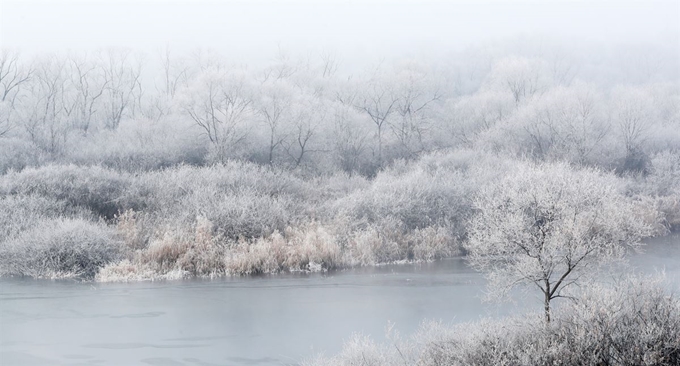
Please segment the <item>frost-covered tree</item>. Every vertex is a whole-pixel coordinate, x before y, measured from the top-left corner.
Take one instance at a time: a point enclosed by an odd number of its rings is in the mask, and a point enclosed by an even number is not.
[[[448,131],[456,142],[454,143],[470,144],[482,133],[489,130],[505,117],[511,114],[515,106],[514,100],[511,94],[503,92],[491,90],[485,90],[472,95],[467,96],[457,99],[450,99],[445,108],[445,114],[447,119]]]
[[[320,99],[307,95],[302,95],[294,100],[291,110],[291,122],[289,128],[289,132],[282,143],[283,148],[290,161],[290,166],[296,168],[300,166],[310,153],[326,150],[317,144],[318,136],[320,128],[325,122],[327,118],[326,107]]]
[[[19,52],[3,49],[0,53],[0,101],[14,103],[22,86],[30,81],[33,71],[30,65],[26,65],[21,62]]]
[[[369,165],[369,155],[368,151],[371,143],[371,134],[365,116],[353,108],[348,106],[341,102],[334,104],[330,110],[332,125],[332,137],[329,137],[330,143],[334,150],[334,154],[339,167],[345,172],[351,175],[357,172],[362,172],[366,173],[366,166]]]
[[[284,143],[285,137],[285,128],[290,119],[290,111],[292,102],[292,98],[295,94],[294,90],[286,81],[278,77],[276,79],[266,81],[259,86],[259,93],[254,104],[258,116],[266,130],[268,143],[267,150],[267,163],[273,166],[277,150]]]
[[[478,213],[469,223],[469,239],[465,245],[469,253],[468,259],[474,268],[487,272],[490,283],[491,295],[503,295],[508,290],[518,285],[527,285],[538,288],[543,296],[546,321],[550,321],[551,301],[564,295],[563,290],[583,281],[600,265],[623,257],[629,249],[637,249],[640,245],[640,239],[651,232],[651,228],[636,217],[633,204],[616,190],[613,179],[594,170],[572,170],[567,164],[544,164],[540,165],[521,165],[504,179],[481,190],[474,202]]]
[[[142,93],[141,75],[142,69],[142,63],[141,59],[131,52],[127,50],[110,50],[100,55],[100,62],[103,68],[104,80],[106,87],[102,96],[102,101],[104,105],[105,124],[107,128],[114,130],[118,127],[121,121],[125,117],[133,117],[135,108],[139,106]]]
[[[53,54],[51,57],[42,59],[37,62],[31,83],[27,85],[26,95],[16,107],[23,129],[30,141],[43,150],[53,156],[59,155],[63,152],[70,129],[68,122],[71,111],[64,97],[67,74],[65,61]]]
[[[518,110],[516,114],[510,119],[507,134],[519,136],[521,143],[517,148],[540,159],[554,160],[559,159],[581,164],[589,162],[609,131],[609,123],[601,108],[601,102],[596,89],[588,84],[577,83],[569,88],[561,87],[554,88],[528,102]]]
[[[368,116],[375,126],[377,146],[375,153],[378,168],[383,165],[383,149],[385,136],[384,135],[386,128],[389,124],[388,120],[396,110],[399,99],[391,83],[385,80],[385,76],[379,75],[372,77],[361,90],[356,99],[355,108],[364,113]]]
[[[234,69],[227,72],[214,69],[208,69],[201,72],[177,97],[175,102],[183,112],[189,117],[208,139],[214,152],[220,160],[242,148],[248,133],[248,124],[254,120],[253,100],[251,86],[248,80],[246,72]]]
[[[77,55],[71,55],[66,62],[66,69],[69,79],[66,83],[68,90],[65,94],[65,103],[68,108],[73,127],[86,135],[95,121],[99,109],[101,109],[100,100],[109,85],[110,80],[106,80],[103,67],[85,54],[82,58]]]
[[[532,59],[521,57],[507,57],[499,60],[495,63],[485,82],[484,88],[495,90],[507,91],[511,93],[516,103],[519,104],[526,99],[544,91],[553,84],[546,61],[538,59]]]
[[[395,95],[398,99],[396,105],[396,117],[388,121],[390,129],[396,141],[396,149],[398,157],[413,158],[426,149],[426,142],[433,124],[432,111],[434,104],[438,103],[443,97],[440,84],[437,80],[437,75],[425,65],[415,62],[408,62],[398,66],[395,72],[395,82],[396,86]]]
[[[627,87],[618,87],[613,90],[612,94],[612,109],[613,119],[618,127],[619,136],[625,148],[627,155],[640,148],[646,138],[652,123],[655,118],[655,110],[654,101],[647,91],[641,88]]]
[[[32,66],[22,64],[19,53],[14,51],[4,49],[0,51],[0,137],[4,136],[14,127],[14,123],[16,118],[14,110],[22,88],[31,81],[31,77],[33,72]]]

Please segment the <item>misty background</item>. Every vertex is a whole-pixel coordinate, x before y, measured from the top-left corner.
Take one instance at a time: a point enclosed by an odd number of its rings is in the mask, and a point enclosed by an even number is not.
[[[528,37],[545,44],[567,41],[579,47],[606,42],[609,46],[650,44],[663,45],[678,53],[680,4],[676,1],[488,1],[455,0],[451,1],[249,1],[19,1],[5,0],[1,3],[0,42],[4,48],[18,48],[28,53],[70,50],[91,50],[112,47],[125,47],[152,52],[168,47],[181,53],[200,48],[212,48],[232,58],[251,63],[270,58],[279,48],[298,53],[322,50],[337,52],[348,62],[373,62],[378,58],[431,55],[445,56],[447,52],[487,42]]]

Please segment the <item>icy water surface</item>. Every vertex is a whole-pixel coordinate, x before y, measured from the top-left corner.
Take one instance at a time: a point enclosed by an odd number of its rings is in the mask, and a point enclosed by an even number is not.
[[[363,268],[326,274],[296,275],[210,280],[108,284],[4,279],[0,283],[0,365],[276,365],[295,364],[302,359],[324,351],[328,354],[338,353],[344,340],[354,332],[362,332],[379,341],[383,340],[387,323],[392,321],[402,334],[411,334],[423,319],[437,319],[446,322],[461,322],[488,316],[500,316],[525,309],[540,310],[540,300],[531,298],[521,300],[519,304],[502,306],[482,304],[484,281],[481,275],[469,269],[461,258],[427,264],[382,266],[377,268]],[[631,263],[647,272],[664,269],[676,289],[680,289],[680,237],[676,236],[652,240],[645,254],[632,258]]]

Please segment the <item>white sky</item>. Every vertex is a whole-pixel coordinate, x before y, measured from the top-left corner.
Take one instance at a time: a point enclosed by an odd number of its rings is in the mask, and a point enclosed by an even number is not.
[[[343,55],[398,54],[421,48],[455,48],[484,41],[525,35],[533,37],[558,37],[577,41],[644,42],[664,39],[677,44],[680,33],[680,1],[575,1],[462,1],[232,1],[125,1],[97,0],[76,2],[0,0],[0,46],[14,48],[30,53],[44,51],[93,49],[111,47],[127,47],[149,51],[156,51],[168,45],[175,50],[211,48],[226,54],[237,54],[249,59],[274,54],[279,46],[287,50],[331,50]]]

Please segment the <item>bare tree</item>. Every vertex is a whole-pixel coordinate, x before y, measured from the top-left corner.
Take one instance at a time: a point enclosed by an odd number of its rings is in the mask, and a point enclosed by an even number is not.
[[[168,97],[173,98],[177,92],[179,87],[186,84],[189,71],[189,67],[180,62],[176,62],[172,59],[169,47],[165,49],[162,61],[163,68],[164,88],[164,92]]]
[[[357,172],[361,172],[364,167],[362,166],[365,160],[366,150],[370,147],[369,131],[367,131],[359,111],[342,103],[337,103],[332,110],[333,132],[332,144],[333,143],[337,160],[342,170],[351,175]]]
[[[617,88],[613,93],[613,118],[618,128],[620,137],[624,145],[627,155],[641,148],[654,116],[654,104],[652,98],[641,88]]]
[[[141,60],[135,58],[133,54],[127,50],[110,50],[102,55],[102,64],[106,86],[104,94],[103,102],[105,106],[105,120],[106,126],[110,129],[116,129],[125,115],[132,112],[137,97],[141,97],[141,73],[142,65]]]
[[[21,87],[30,81],[33,71],[31,66],[25,66],[20,63],[20,56],[18,52],[3,49],[0,54],[0,137],[6,135],[14,126],[12,115],[14,114],[16,101],[20,94]]]
[[[595,151],[602,148],[601,143],[608,134],[610,125],[603,106],[603,102],[599,96],[596,89],[589,85],[582,83],[576,83],[569,87],[559,87],[553,88],[525,103],[509,118],[504,126],[505,137],[510,136],[518,137],[516,149],[518,153],[531,155],[540,160],[564,160],[579,164],[585,164],[593,161]]]
[[[651,228],[636,217],[634,205],[615,189],[611,178],[592,170],[573,171],[567,164],[522,165],[500,182],[481,190],[474,202],[478,213],[469,224],[469,238],[465,246],[469,253],[468,259],[474,268],[487,272],[490,280],[491,296],[498,296],[516,285],[527,285],[539,289],[543,297],[546,322],[550,322],[551,312],[551,301],[564,296],[563,289],[583,282],[598,266],[623,257],[628,249],[639,248],[641,237],[651,234]]]
[[[253,101],[244,76],[236,71],[228,73],[216,71],[212,72],[203,72],[183,93],[185,94],[178,98],[180,108],[202,129],[209,140],[221,153],[225,153],[229,150],[233,150],[245,140],[247,132],[244,126],[252,118],[253,110]]]
[[[290,55],[283,49],[279,47],[277,55],[271,65],[263,70],[262,77],[262,82],[265,83],[275,81],[279,81],[290,78],[298,72],[300,68],[299,64],[291,60]]]
[[[506,93],[493,90],[485,90],[472,95],[455,100],[450,99],[445,109],[445,114],[444,118],[448,119],[448,131],[454,139],[463,144],[470,145],[477,139],[479,135],[495,126],[501,121],[511,115],[515,107],[514,99]]]
[[[33,79],[27,91],[27,95],[20,108],[22,125],[30,140],[52,155],[56,155],[62,152],[69,130],[67,123],[69,110],[65,104],[64,93],[67,78],[66,63],[63,59],[53,56],[51,58],[43,60],[36,65]]]
[[[20,64],[20,57],[18,52],[13,52],[9,50],[3,49],[0,54],[0,101],[8,101],[13,104],[17,96],[22,85],[30,81],[33,71],[31,67]]]
[[[587,85],[577,84],[573,89],[572,98],[564,98],[569,100],[566,110],[563,110],[563,115],[568,116],[564,124],[565,132],[565,147],[569,152],[571,160],[579,164],[586,164],[592,157],[593,153],[600,145],[611,129],[609,121],[601,112],[601,101],[596,94],[595,89]]]
[[[337,72],[339,67],[339,63],[338,58],[336,54],[329,52],[323,51],[320,56],[322,63],[321,77],[325,79],[334,77]]]
[[[100,65],[85,58],[79,58],[75,56],[71,56],[68,61],[66,70],[70,79],[70,85],[73,90],[69,93],[65,93],[65,99],[68,99],[70,94],[70,101],[65,103],[68,109],[68,114],[72,117],[74,128],[81,130],[85,134],[87,134],[91,126],[93,118],[96,114],[100,105],[98,104],[110,81],[105,79],[103,71]]]
[[[354,107],[365,113],[370,119],[376,127],[377,147],[377,164],[380,168],[383,163],[383,147],[384,131],[387,126],[389,117],[394,113],[397,106],[398,97],[394,95],[394,91],[385,82],[374,77],[368,84],[366,88],[356,100]]]
[[[398,98],[395,107],[398,117],[389,121],[390,129],[396,138],[400,148],[408,159],[423,151],[424,137],[430,127],[428,123],[430,119],[427,113],[434,103],[440,101],[442,97],[442,93],[434,76],[420,65],[408,64],[397,75],[398,86],[395,94]]]
[[[325,149],[314,148],[314,139],[317,133],[317,129],[326,122],[326,113],[324,107],[318,99],[310,96],[305,96],[296,102],[295,109],[292,113],[292,123],[291,130],[288,134],[287,138],[283,140],[282,144],[285,151],[292,161],[292,166],[295,168],[299,167],[308,154],[320,151],[325,151]]]
[[[284,124],[286,124],[290,118],[290,108],[292,101],[291,97],[295,92],[284,80],[276,79],[275,80],[263,82],[260,88],[261,92],[257,100],[256,107],[258,113],[267,129],[268,139],[267,160],[268,164],[273,165],[275,158],[275,153],[278,147],[283,144],[285,137]]]
[[[520,104],[524,100],[546,89],[552,82],[547,72],[547,67],[544,61],[519,57],[507,57],[496,62],[486,80],[487,87],[508,91],[512,94],[516,104]]]

